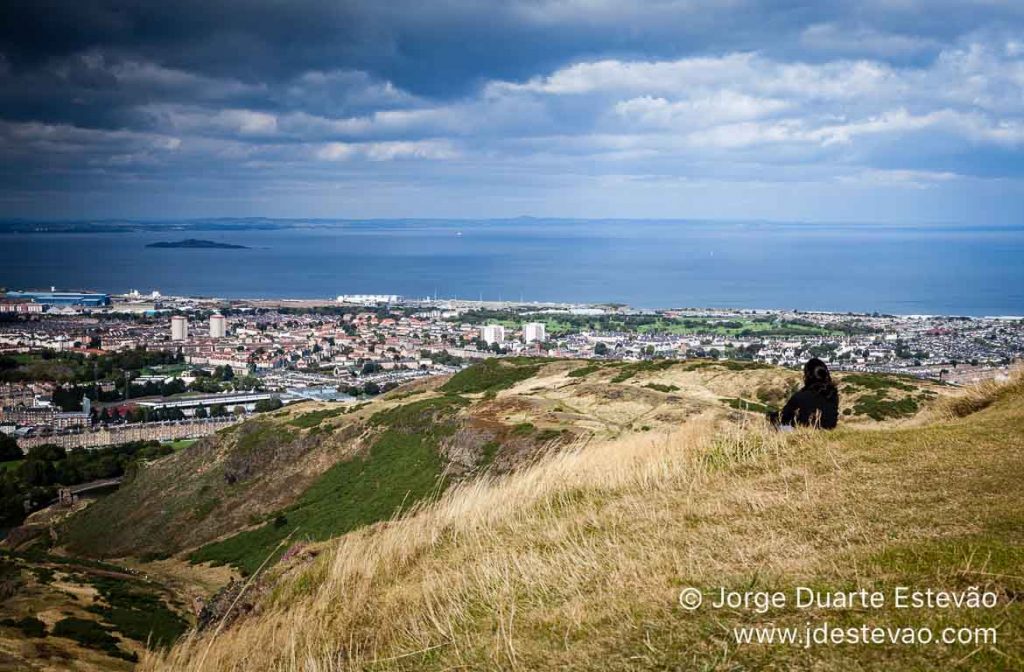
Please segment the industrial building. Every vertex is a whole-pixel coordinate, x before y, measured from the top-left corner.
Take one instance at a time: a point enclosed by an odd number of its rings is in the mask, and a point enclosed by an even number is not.
[[[215,314],[210,317],[209,333],[210,337],[215,339],[218,338],[222,338],[226,336],[226,320],[224,316],[220,314]]]
[[[183,316],[172,316],[171,321],[171,341],[183,341],[188,339],[188,324],[187,319]]]
[[[254,409],[257,402],[280,398],[280,394],[269,392],[241,392],[239,393],[215,394],[205,394],[182,397],[151,399],[144,399],[132,402],[139,406],[153,410],[166,409],[180,409],[186,416],[190,416],[200,407],[208,408],[219,405],[226,407],[229,411],[240,405],[250,412]]]
[[[486,325],[481,328],[480,333],[480,338],[489,345],[496,343],[500,344],[505,341],[505,328],[500,325]]]
[[[381,304],[388,304],[400,302],[400,296],[396,295],[374,294],[355,294],[353,295],[338,295],[335,302],[339,303],[354,304],[358,305],[371,306]]]
[[[97,293],[60,292],[53,291],[41,292],[10,291],[4,296],[8,299],[28,301],[49,306],[69,306],[92,307],[102,307],[110,304],[109,295]]]
[[[523,338],[525,343],[538,342],[542,342],[546,341],[546,328],[544,323],[526,323],[523,328]]]

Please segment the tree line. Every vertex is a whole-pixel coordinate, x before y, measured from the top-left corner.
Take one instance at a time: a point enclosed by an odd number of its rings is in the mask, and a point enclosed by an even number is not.
[[[172,448],[155,441],[138,441],[105,448],[90,450],[79,448],[68,450],[53,444],[34,446],[25,455],[12,437],[0,434],[0,525],[9,526],[19,525],[28,514],[45,506],[57,498],[57,489],[103,479],[131,475],[141,461],[154,459],[173,452]]]

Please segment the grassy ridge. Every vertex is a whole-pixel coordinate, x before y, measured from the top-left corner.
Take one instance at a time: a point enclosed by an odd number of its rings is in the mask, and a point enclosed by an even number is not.
[[[1015,383],[950,409],[950,416],[916,427],[780,434],[761,429],[727,429],[695,422],[660,440],[649,435],[558,454],[505,480],[462,487],[411,518],[327,544],[317,562],[290,572],[275,585],[262,613],[221,634],[208,654],[205,638],[182,642],[169,657],[144,661],[142,670],[296,669],[296,659],[319,671],[345,669],[439,670],[446,669],[713,669],[916,670],[967,667],[985,670],[1021,669],[1024,652],[1024,578],[1024,519],[1017,488],[1024,461],[1024,383]],[[796,588],[892,590],[895,586],[955,590],[978,586],[999,596],[993,610],[777,609],[766,615],[737,609],[685,611],[677,599],[684,586],[697,587],[709,600],[719,589],[792,591]],[[740,646],[729,636],[735,626],[770,623],[796,627],[826,621],[841,627],[997,627],[997,646]]]
[[[319,477],[295,504],[272,516],[270,520],[259,527],[204,546],[189,556],[192,561],[234,565],[245,573],[254,572],[267,557],[281,554],[286,550],[280,543],[291,535],[293,541],[327,539],[360,527],[391,518],[401,510],[407,509],[444,489],[443,464],[437,448],[440,440],[452,431],[451,415],[466,402],[458,397],[441,397],[406,404],[377,414],[369,421],[382,431],[366,454],[336,464]]]
[[[61,541],[71,552],[99,557],[137,556],[146,559],[168,557],[227,537],[260,522],[270,522],[296,502],[330,464],[349,449],[366,428],[364,404],[347,407],[304,406],[242,423],[146,467],[116,492],[69,519]],[[686,421],[689,402],[702,387],[711,390],[715,398],[742,398],[775,407],[783,405],[790,391],[786,382],[797,374],[754,362],[653,360],[640,362],[558,362],[537,358],[507,358],[484,361],[459,372],[441,385],[441,393],[471,395],[473,406],[465,415],[487,422],[506,420],[493,415],[512,405],[477,403],[504,390],[513,391],[521,417],[510,418],[510,422],[532,421],[539,431],[530,437],[534,446],[544,443],[541,429],[557,423],[560,428],[570,426],[578,437],[592,431],[617,433],[623,427],[666,427]],[[550,396],[569,395],[552,410],[561,409],[554,418],[540,418],[544,404],[535,403],[565,382],[556,374],[567,370],[571,380],[589,383]],[[843,396],[848,411],[857,397],[883,391],[889,394],[863,410],[867,413],[885,412],[884,406],[900,399],[904,390],[863,390],[854,396]],[[424,390],[397,391],[369,403],[369,410],[423,398]],[[527,442],[521,442],[521,451],[488,451],[503,469],[521,459],[529,459]],[[609,390],[639,386],[671,394],[662,400],[651,394],[638,397],[630,390]],[[479,450],[491,438],[485,437],[468,450]],[[280,536],[268,529],[260,533],[271,539]],[[436,392],[439,381],[423,386]],[[598,401],[593,397],[608,392],[608,398]],[[664,407],[648,415],[654,404]]]

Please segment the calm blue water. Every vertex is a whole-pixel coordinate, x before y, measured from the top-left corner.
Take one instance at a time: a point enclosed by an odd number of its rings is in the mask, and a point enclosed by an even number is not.
[[[872,225],[664,222],[583,222],[518,220],[510,222],[377,222],[266,231],[195,231],[59,234],[0,234],[0,285],[13,288],[48,287],[123,292],[132,289],[176,294],[230,297],[331,297],[343,293],[393,293],[411,297],[426,296],[580,302],[620,302],[640,307],[704,306],[987,315],[1024,315],[1024,228],[887,227]],[[248,250],[146,249],[147,243],[190,237],[244,244]]]

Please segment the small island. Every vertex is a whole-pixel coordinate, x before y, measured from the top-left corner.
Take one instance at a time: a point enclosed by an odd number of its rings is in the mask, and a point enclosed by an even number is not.
[[[200,249],[248,249],[246,246],[198,239],[185,239],[185,240],[170,242],[157,242],[146,245],[147,248],[177,248]]]

